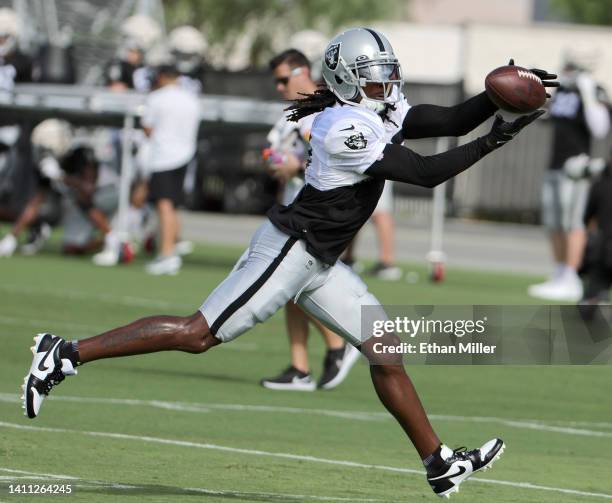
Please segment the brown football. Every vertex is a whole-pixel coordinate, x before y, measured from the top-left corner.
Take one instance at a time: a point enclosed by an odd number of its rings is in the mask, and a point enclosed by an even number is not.
[[[546,91],[539,77],[527,69],[513,65],[506,65],[498,68],[489,73],[485,80],[485,88],[488,96],[498,107],[504,110],[515,113],[527,113],[536,110],[544,104],[546,100]]]

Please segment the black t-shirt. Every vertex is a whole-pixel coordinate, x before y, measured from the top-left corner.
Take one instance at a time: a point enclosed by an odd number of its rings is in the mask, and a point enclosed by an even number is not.
[[[591,148],[591,135],[585,120],[583,103],[579,91],[574,87],[559,87],[550,104],[550,116],[553,122],[553,147],[550,168],[554,170],[562,169],[564,162],[569,158],[584,153],[589,153]]]
[[[277,204],[268,211],[268,217],[277,228],[288,235],[305,240],[308,252],[328,264],[333,265],[374,211],[384,187],[384,180],[371,178],[362,182],[325,191],[321,191],[310,185],[305,186],[289,206]]]
[[[11,90],[15,83],[26,82],[32,82],[32,61],[30,57],[18,51],[16,51],[4,57],[0,57],[0,89],[5,90]]]
[[[120,59],[116,59],[109,62],[106,67],[104,75],[106,85],[110,85],[114,82],[120,82],[124,84],[129,88],[141,92],[150,92],[152,76],[149,67],[142,65],[133,65],[126,61]]]

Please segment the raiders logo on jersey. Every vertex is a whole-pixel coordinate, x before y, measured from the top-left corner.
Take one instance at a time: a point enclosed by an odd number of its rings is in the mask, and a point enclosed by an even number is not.
[[[350,149],[355,150],[359,150],[367,148],[367,141],[362,132],[358,133],[350,136],[345,140],[344,144]]]
[[[340,43],[334,44],[329,47],[325,54],[325,62],[327,66],[330,70],[335,70],[338,64],[339,58],[340,47]]]

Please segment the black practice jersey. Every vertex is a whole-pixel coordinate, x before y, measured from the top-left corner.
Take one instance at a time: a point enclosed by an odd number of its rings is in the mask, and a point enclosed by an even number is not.
[[[141,92],[146,92],[150,91],[152,83],[152,77],[150,68],[143,65],[133,65],[121,59],[115,59],[108,64],[105,70],[105,82],[107,86],[115,82],[119,82],[124,84],[129,88]]]
[[[551,101],[549,113],[553,123],[553,141],[550,169],[561,169],[568,158],[584,153],[589,153],[591,148],[591,135],[584,116],[584,106],[578,89],[574,87],[559,87]]]
[[[26,82],[31,82],[32,78],[32,61],[30,57],[18,51],[16,51],[4,57],[0,57],[0,90],[11,90],[15,83]]]

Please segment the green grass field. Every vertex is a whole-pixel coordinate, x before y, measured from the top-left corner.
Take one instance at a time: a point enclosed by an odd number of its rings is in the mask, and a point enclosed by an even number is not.
[[[372,389],[366,364],[358,364],[344,384],[330,392],[300,393],[266,391],[258,385],[259,378],[275,373],[287,364],[287,343],[281,314],[233,342],[201,355],[166,353],[96,362],[85,366],[53,392],[36,421],[25,418],[19,405],[20,385],[29,366],[32,335],[40,331],[52,331],[67,338],[82,338],[150,314],[188,314],[194,312],[211,289],[226,275],[240,250],[199,247],[178,277],[147,277],[140,263],[109,269],[94,268],[87,259],[68,259],[51,252],[30,258],[18,256],[0,263],[0,502],[41,501],[43,496],[9,495],[9,484],[72,483],[71,496],[43,497],[68,501],[251,502],[369,501],[392,502],[437,501],[424,479],[421,462],[396,423],[387,416]],[[418,366],[408,369],[442,439],[451,446],[476,446],[497,435],[505,439],[508,449],[494,469],[465,483],[454,502],[579,502],[612,500],[612,370],[609,366],[523,367]],[[450,270],[444,285],[429,284],[423,267],[405,266],[421,274],[418,284],[369,282],[371,289],[384,303],[403,304],[529,303],[524,288],[536,278]],[[318,376],[324,351],[319,335],[313,333],[310,346],[314,370]]]

